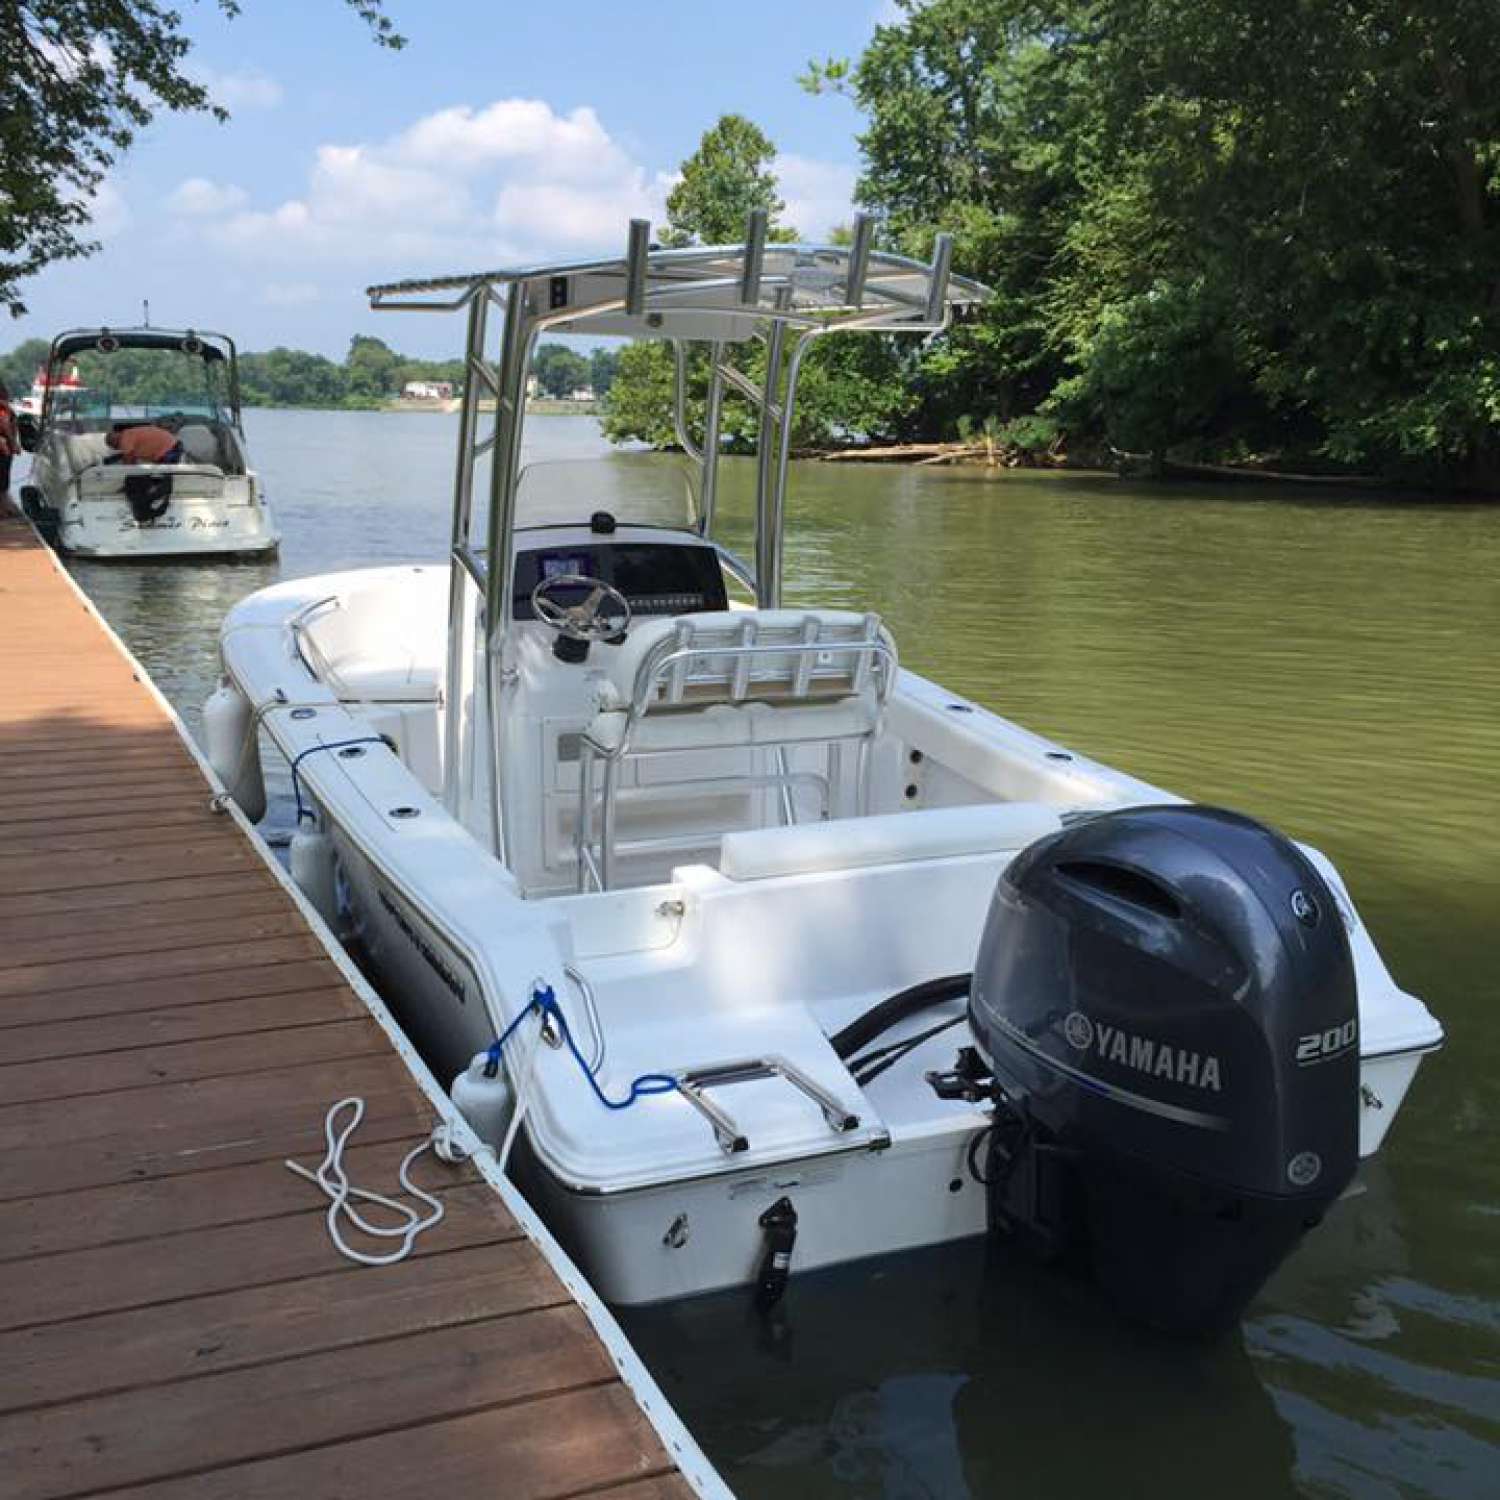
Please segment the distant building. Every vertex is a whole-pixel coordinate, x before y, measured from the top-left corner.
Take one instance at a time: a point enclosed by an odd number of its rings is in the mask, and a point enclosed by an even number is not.
[[[443,381],[418,381],[406,382],[401,391],[402,399],[417,400],[451,400],[455,394],[453,382]]]
[[[576,402],[592,402],[595,398],[593,389],[589,386],[582,386],[572,390],[567,399]]]
[[[540,382],[537,376],[533,374],[528,377],[526,384],[526,393],[527,399],[535,399],[539,396],[541,391]]]

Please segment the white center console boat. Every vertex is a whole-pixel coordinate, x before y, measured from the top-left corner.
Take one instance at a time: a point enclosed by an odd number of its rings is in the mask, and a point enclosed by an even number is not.
[[[1195,806],[1019,727],[900,667],[899,647],[876,613],[782,605],[782,541],[793,403],[803,358],[815,339],[837,331],[931,334],[986,292],[952,273],[943,239],[930,266],[873,250],[865,222],[847,247],[772,246],[755,216],[744,246],[660,251],[637,221],[624,258],[376,287],[374,306],[459,309],[469,327],[450,567],[388,567],[285,582],[244,600],[222,630],[224,682],[205,715],[212,758],[242,803],[262,806],[254,726],[292,763],[300,811],[292,869],[329,918],[354,934],[398,1016],[609,1300],[636,1304],[752,1282],[774,1300],[789,1272],[994,1231],[1091,1268],[1129,1311],[1170,1326],[1211,1329],[1230,1320],[1379,1147],[1439,1026],[1389,975],[1329,861],[1245,817]],[[605,459],[595,490],[579,503],[518,461],[529,355],[541,331],[667,338],[677,355],[677,433],[698,477],[688,512],[620,490]],[[759,410],[755,560],[736,558],[716,538],[720,416],[731,397]]]
[[[54,339],[45,369],[39,376],[40,408],[29,483],[19,492],[27,514],[63,553],[105,559],[263,555],[275,552],[279,539],[257,475],[248,465],[241,417],[236,348],[226,335],[152,328],[72,330]],[[78,379],[78,361],[87,365],[86,379]]]

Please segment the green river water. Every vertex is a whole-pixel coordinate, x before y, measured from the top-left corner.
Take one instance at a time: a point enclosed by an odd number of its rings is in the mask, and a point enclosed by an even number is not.
[[[893,629],[904,664],[1074,748],[1193,798],[1240,808],[1324,849],[1341,869],[1397,980],[1423,996],[1449,1029],[1447,1050],[1427,1062],[1362,1196],[1342,1204],[1273,1280],[1236,1337],[1208,1351],[1162,1343],[1117,1325],[1086,1290],[964,1245],[795,1279],[779,1320],[761,1324],[737,1294],[629,1315],[626,1326],[674,1404],[738,1494],[770,1497],[1085,1496],[1500,1496],[1500,985],[1494,948],[1500,908],[1500,507],[1413,504],[1247,488],[1130,485],[1105,476],[796,464],[790,493],[787,600],[877,608]],[[214,680],[217,623],[234,599],[278,577],[444,553],[455,419],[413,414],[250,412],[249,441],[286,537],[276,565],[75,566],[77,576],[191,722]],[[536,453],[567,458],[605,452],[588,418],[537,418],[528,436]],[[743,467],[731,475],[725,517],[731,539],[745,540]],[[614,461],[638,467],[665,461],[635,454]]]

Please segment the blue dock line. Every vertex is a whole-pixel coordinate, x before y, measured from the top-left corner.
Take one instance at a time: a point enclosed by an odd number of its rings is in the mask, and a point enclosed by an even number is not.
[[[314,814],[303,802],[298,767],[303,760],[318,752],[336,750],[358,745],[379,744],[390,747],[390,742],[383,736],[364,736],[334,742],[320,743],[303,749],[289,761],[289,765],[296,808],[296,820],[298,828],[304,819],[311,820]]]
[[[615,1100],[605,1094],[574,1040],[571,1030],[550,985],[539,984],[534,988],[530,1001],[487,1050],[484,1077],[496,1077],[505,1045],[524,1019],[534,1011],[554,1019],[569,1050],[600,1103],[614,1112],[628,1108],[641,1098],[678,1091],[678,1080],[669,1075],[654,1072],[641,1075],[631,1082],[626,1098]]]

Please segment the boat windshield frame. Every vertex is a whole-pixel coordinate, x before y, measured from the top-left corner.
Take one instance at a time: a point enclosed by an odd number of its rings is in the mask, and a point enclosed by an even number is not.
[[[779,608],[782,590],[785,503],[797,386],[804,358],[816,339],[840,331],[932,336],[947,328],[955,311],[989,300],[987,287],[952,272],[953,238],[938,233],[930,263],[874,249],[874,221],[858,215],[847,245],[772,243],[765,210],[751,212],[743,244],[665,249],[651,244],[649,220],[632,219],[624,256],[395,281],[367,288],[370,306],[377,311],[465,312],[465,372],[452,505],[447,744],[459,744],[466,653],[474,628],[470,586],[483,599],[484,695],[492,711],[500,704],[500,666],[512,620],[517,496],[528,373],[539,334],[574,333],[669,341],[674,357],[673,427],[678,443],[698,469],[697,535],[712,541],[725,393],[733,389],[757,410],[754,562],[734,569],[762,609]],[[708,352],[708,378],[700,429],[692,431],[687,392],[691,351],[696,344]],[[492,844],[497,857],[505,858],[500,804],[499,736],[491,736]],[[486,536],[479,546],[471,535],[478,466],[490,459]],[[754,340],[766,347],[764,378],[756,382],[734,363],[734,350]],[[457,755],[445,756],[445,802],[458,812]],[[495,358],[486,351],[492,313],[503,321]],[[493,423],[482,432],[482,404],[494,401]]]
[[[81,353],[111,354],[117,351],[135,349],[174,352],[200,357],[207,366],[224,363],[228,372],[225,409],[234,428],[243,433],[237,350],[234,340],[226,334],[204,330],[145,327],[114,328],[105,326],[94,328],[75,328],[59,334],[51,342],[45,367],[46,382],[39,419],[40,428],[45,432],[54,418],[55,395],[67,389],[59,380],[68,362]]]

